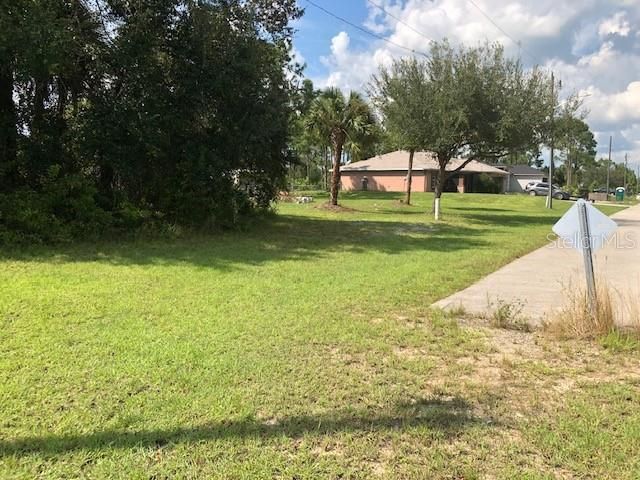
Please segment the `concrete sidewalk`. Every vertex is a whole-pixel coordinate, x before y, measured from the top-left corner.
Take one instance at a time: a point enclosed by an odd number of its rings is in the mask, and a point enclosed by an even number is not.
[[[585,289],[585,279],[582,256],[578,251],[568,248],[560,248],[558,242],[554,242],[514,261],[469,287],[437,302],[433,306],[447,310],[462,306],[467,312],[480,315],[488,313],[499,302],[522,305],[522,315],[529,319],[532,324],[538,324],[551,313],[562,306],[568,289]],[[618,212],[612,216],[619,227],[611,242],[595,254],[595,265],[596,281],[605,281],[623,299],[632,298],[640,302],[640,204]],[[621,323],[629,323],[629,312],[620,312]]]

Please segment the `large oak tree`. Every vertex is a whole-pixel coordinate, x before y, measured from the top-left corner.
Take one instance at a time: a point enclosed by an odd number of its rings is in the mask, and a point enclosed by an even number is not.
[[[399,60],[389,69],[383,68],[373,81],[377,97],[377,104],[383,106],[382,112],[393,110],[393,104],[401,100],[407,103],[406,111],[415,114],[387,115],[389,128],[410,138],[419,138],[420,148],[435,153],[438,169],[434,195],[434,212],[437,219],[440,215],[440,199],[447,181],[473,160],[494,161],[512,152],[534,150],[543,140],[548,130],[552,101],[548,76],[537,68],[525,71],[518,59],[508,58],[499,44],[487,44],[476,47],[454,47],[445,41],[432,43],[429,58],[422,60]],[[392,93],[409,80],[416,84],[413,88],[422,94],[403,98]],[[448,168],[452,159],[458,157],[466,159],[455,168]]]

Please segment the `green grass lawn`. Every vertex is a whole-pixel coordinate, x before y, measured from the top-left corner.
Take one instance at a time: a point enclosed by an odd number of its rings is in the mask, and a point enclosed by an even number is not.
[[[415,194],[415,206],[399,204],[400,194],[368,193],[343,194],[341,212],[320,208],[321,198],[308,205],[280,204],[277,215],[242,232],[168,240],[110,242],[1,252],[0,266],[0,478],[453,478],[638,478],[640,474],[640,406],[638,352],[615,353],[594,345],[549,342],[534,335],[463,326],[428,309],[432,302],[466,286],[509,261],[545,243],[550,227],[571,203],[555,201],[555,211],[544,210],[544,199],[525,196],[445,194],[442,223],[431,221],[429,194]]]

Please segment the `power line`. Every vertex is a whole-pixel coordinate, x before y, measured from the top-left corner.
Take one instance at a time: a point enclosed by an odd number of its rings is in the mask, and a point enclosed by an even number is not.
[[[366,1],[383,12],[390,17],[394,19],[398,22],[404,25],[414,32],[426,39],[430,42],[434,42],[434,40],[430,38],[426,35],[409,24],[396,16],[377,3],[371,0]]]
[[[542,64],[537,57],[529,51],[523,47],[521,41],[517,40],[507,32],[483,10],[480,7],[474,0],[468,0],[481,14],[499,30],[505,35],[517,46],[530,56],[536,62]]]
[[[414,54],[419,54],[428,57],[428,55],[424,52],[407,47],[394,42],[386,38],[360,26],[351,22],[340,16],[328,10],[311,0],[306,0],[306,2],[330,16],[349,25],[354,28],[373,37],[383,41],[398,48],[408,51]]]

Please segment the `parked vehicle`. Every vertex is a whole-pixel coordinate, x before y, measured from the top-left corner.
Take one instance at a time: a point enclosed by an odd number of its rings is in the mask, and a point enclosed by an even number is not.
[[[527,190],[531,196],[544,196],[548,195],[549,189],[549,184],[546,182],[533,182],[533,184],[527,184]],[[566,200],[570,199],[570,194],[567,192],[560,189],[557,185],[553,185],[553,198],[560,200]]]
[[[594,188],[593,193],[607,193],[607,189],[604,187],[600,187],[602,188],[595,189]],[[609,190],[609,194],[615,194],[615,189],[611,188]]]

